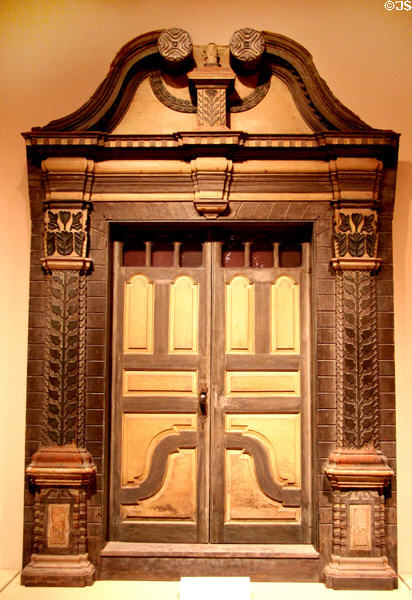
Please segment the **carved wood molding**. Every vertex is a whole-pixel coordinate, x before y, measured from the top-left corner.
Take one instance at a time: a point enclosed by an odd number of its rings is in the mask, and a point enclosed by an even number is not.
[[[333,523],[333,551],[331,561],[325,569],[325,582],[327,586],[336,589],[392,589],[397,587],[397,575],[389,565],[385,552],[385,506],[383,496],[374,490],[353,490],[351,491],[335,491],[334,496]]]
[[[166,62],[173,66],[179,65],[191,56],[193,46],[190,34],[184,30],[179,28],[171,28],[163,31],[159,36],[157,43],[159,52]]]
[[[195,206],[198,212],[208,218],[215,218],[226,210],[228,203],[229,190],[233,166],[232,162],[223,157],[200,157],[191,161],[192,177],[195,194]]]
[[[84,442],[84,409],[85,329],[86,311],[85,276],[75,271],[55,271],[50,275],[48,288],[50,312],[48,316],[48,358],[45,374],[45,407],[42,440],[61,445],[76,442],[81,446]]]
[[[339,374],[337,405],[338,414],[337,423],[337,445],[347,448],[360,448],[376,446],[378,439],[378,399],[377,362],[375,281],[370,272],[350,270],[337,274],[336,292],[341,298],[337,315],[339,336],[337,353],[341,368]]]
[[[93,95],[84,105],[70,115],[53,121],[41,128],[34,128],[34,131],[110,131],[120,120],[128,106],[139,82],[152,71],[159,68],[161,59],[158,47],[159,36],[163,33],[160,29],[135,38],[123,47],[113,60],[109,73]],[[275,74],[283,79],[290,89],[304,118],[315,131],[335,130],[340,131],[363,131],[372,130],[369,126],[337,100],[319,74],[308,51],[300,45],[285,36],[264,31],[259,33],[265,44],[267,55],[266,60]]]
[[[44,257],[41,262],[46,271],[61,270],[71,270],[86,272],[90,267],[92,261],[87,258],[88,240],[88,223],[90,207],[90,197],[94,174],[94,162],[83,158],[48,158],[42,162],[43,184],[45,194],[44,211]]]
[[[308,51],[298,43],[284,36],[266,31],[262,31],[268,56],[268,60],[283,68],[283,73],[291,86],[299,85],[301,93],[296,95],[302,113],[302,105],[306,105],[303,112],[309,118],[308,111],[313,113],[314,108],[316,111],[315,120],[311,119],[314,125],[318,122],[314,130],[367,130],[371,128],[356,115],[339,102],[319,74]]]
[[[380,161],[368,159],[352,159],[342,158],[330,163],[334,200],[333,244],[335,256],[330,262],[336,273],[336,372],[337,450],[330,455],[325,472],[333,489],[334,536],[332,557],[324,572],[326,585],[334,588],[358,589],[365,586],[374,589],[392,589],[396,584],[396,577],[385,556],[385,501],[383,490],[390,482],[393,472],[379,448],[378,361],[376,305],[376,279],[374,274],[382,263],[378,255],[377,213],[382,165]]]
[[[242,98],[235,97],[235,94],[228,94],[227,103],[227,110],[231,113],[235,113],[247,111],[256,106],[265,98],[270,88],[271,78],[266,71],[262,71],[259,76],[258,82],[255,89],[249,94]],[[189,100],[182,99],[175,96],[168,90],[164,84],[161,70],[156,70],[151,72],[150,76],[150,80],[152,91],[160,102],[169,108],[178,112],[187,113],[197,113],[197,106]]]

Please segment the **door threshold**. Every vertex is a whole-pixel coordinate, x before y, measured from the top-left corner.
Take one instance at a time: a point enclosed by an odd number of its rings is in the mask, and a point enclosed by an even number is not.
[[[219,544],[177,543],[144,543],[109,541],[101,552],[99,574],[98,579],[127,580],[178,580],[182,577],[231,577],[248,576],[253,581],[289,581],[316,582],[320,581],[320,565],[319,554],[311,544]]]
[[[113,541],[109,541],[101,552],[101,557],[179,557],[196,558],[194,557],[239,558],[247,557],[252,558],[294,558],[319,559],[319,554],[312,544],[218,544],[208,543],[202,544],[180,543],[144,543]]]

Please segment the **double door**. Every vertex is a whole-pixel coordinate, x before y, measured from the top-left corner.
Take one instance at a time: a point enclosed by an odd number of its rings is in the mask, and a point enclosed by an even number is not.
[[[113,540],[150,542],[233,543],[302,543],[310,541],[310,512],[309,273],[309,242],[284,240],[279,232],[211,228],[192,232],[177,229],[173,234],[147,229],[115,242],[113,323],[112,446],[110,535]]]

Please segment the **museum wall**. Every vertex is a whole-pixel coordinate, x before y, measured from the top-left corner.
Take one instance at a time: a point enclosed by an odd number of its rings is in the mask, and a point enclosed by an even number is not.
[[[395,324],[397,407],[399,523],[399,566],[402,573],[412,572],[412,529],[409,525],[412,494],[410,471],[412,404],[409,400],[409,373],[412,367],[412,353],[408,343],[412,336],[412,318],[408,308],[408,299],[412,294],[411,271],[407,257],[412,251],[412,121],[409,104],[412,97],[412,80],[410,76],[412,16],[407,4],[398,3],[393,11],[386,11],[383,0],[373,0],[336,2],[291,0],[287,3],[276,0],[232,0],[197,3],[187,0],[152,0],[150,6],[141,0],[11,0],[3,0],[0,5],[0,75],[1,181],[0,290],[0,517],[0,568],[19,568],[21,561],[23,507],[24,447],[30,221],[24,143],[19,133],[67,114],[80,106],[91,95],[107,73],[111,60],[123,44],[137,35],[155,29],[178,26],[189,31],[195,44],[214,42],[226,45],[235,29],[246,26],[273,31],[294,39],[309,50],[319,71],[337,98],[373,127],[394,130],[401,134],[394,226]]]

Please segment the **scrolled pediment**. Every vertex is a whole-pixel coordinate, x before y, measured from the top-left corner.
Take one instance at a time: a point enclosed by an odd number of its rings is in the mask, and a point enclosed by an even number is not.
[[[206,97],[210,97],[212,84],[200,76],[203,70],[212,80],[225,72],[226,84],[225,93],[220,92],[220,117],[212,121],[211,129],[218,127],[240,130],[250,133],[260,133],[264,128],[267,133],[303,134],[333,131],[369,131],[373,129],[337,100],[319,74],[308,51],[290,38],[266,31],[260,32],[247,28],[234,33],[229,46],[192,46],[189,34],[177,28],[165,31],[156,30],[135,38],[123,47],[116,56],[105,79],[86,103],[70,115],[53,121],[41,128],[34,128],[32,132],[94,132],[131,134],[148,133],[144,128],[144,113],[159,108],[159,122],[167,123],[168,133],[196,129],[196,117],[205,105],[201,91],[205,86],[209,88]],[[160,129],[151,129],[152,134],[167,133]],[[208,52],[216,52],[216,59],[208,57]],[[137,112],[138,117],[130,116],[131,111]]]

